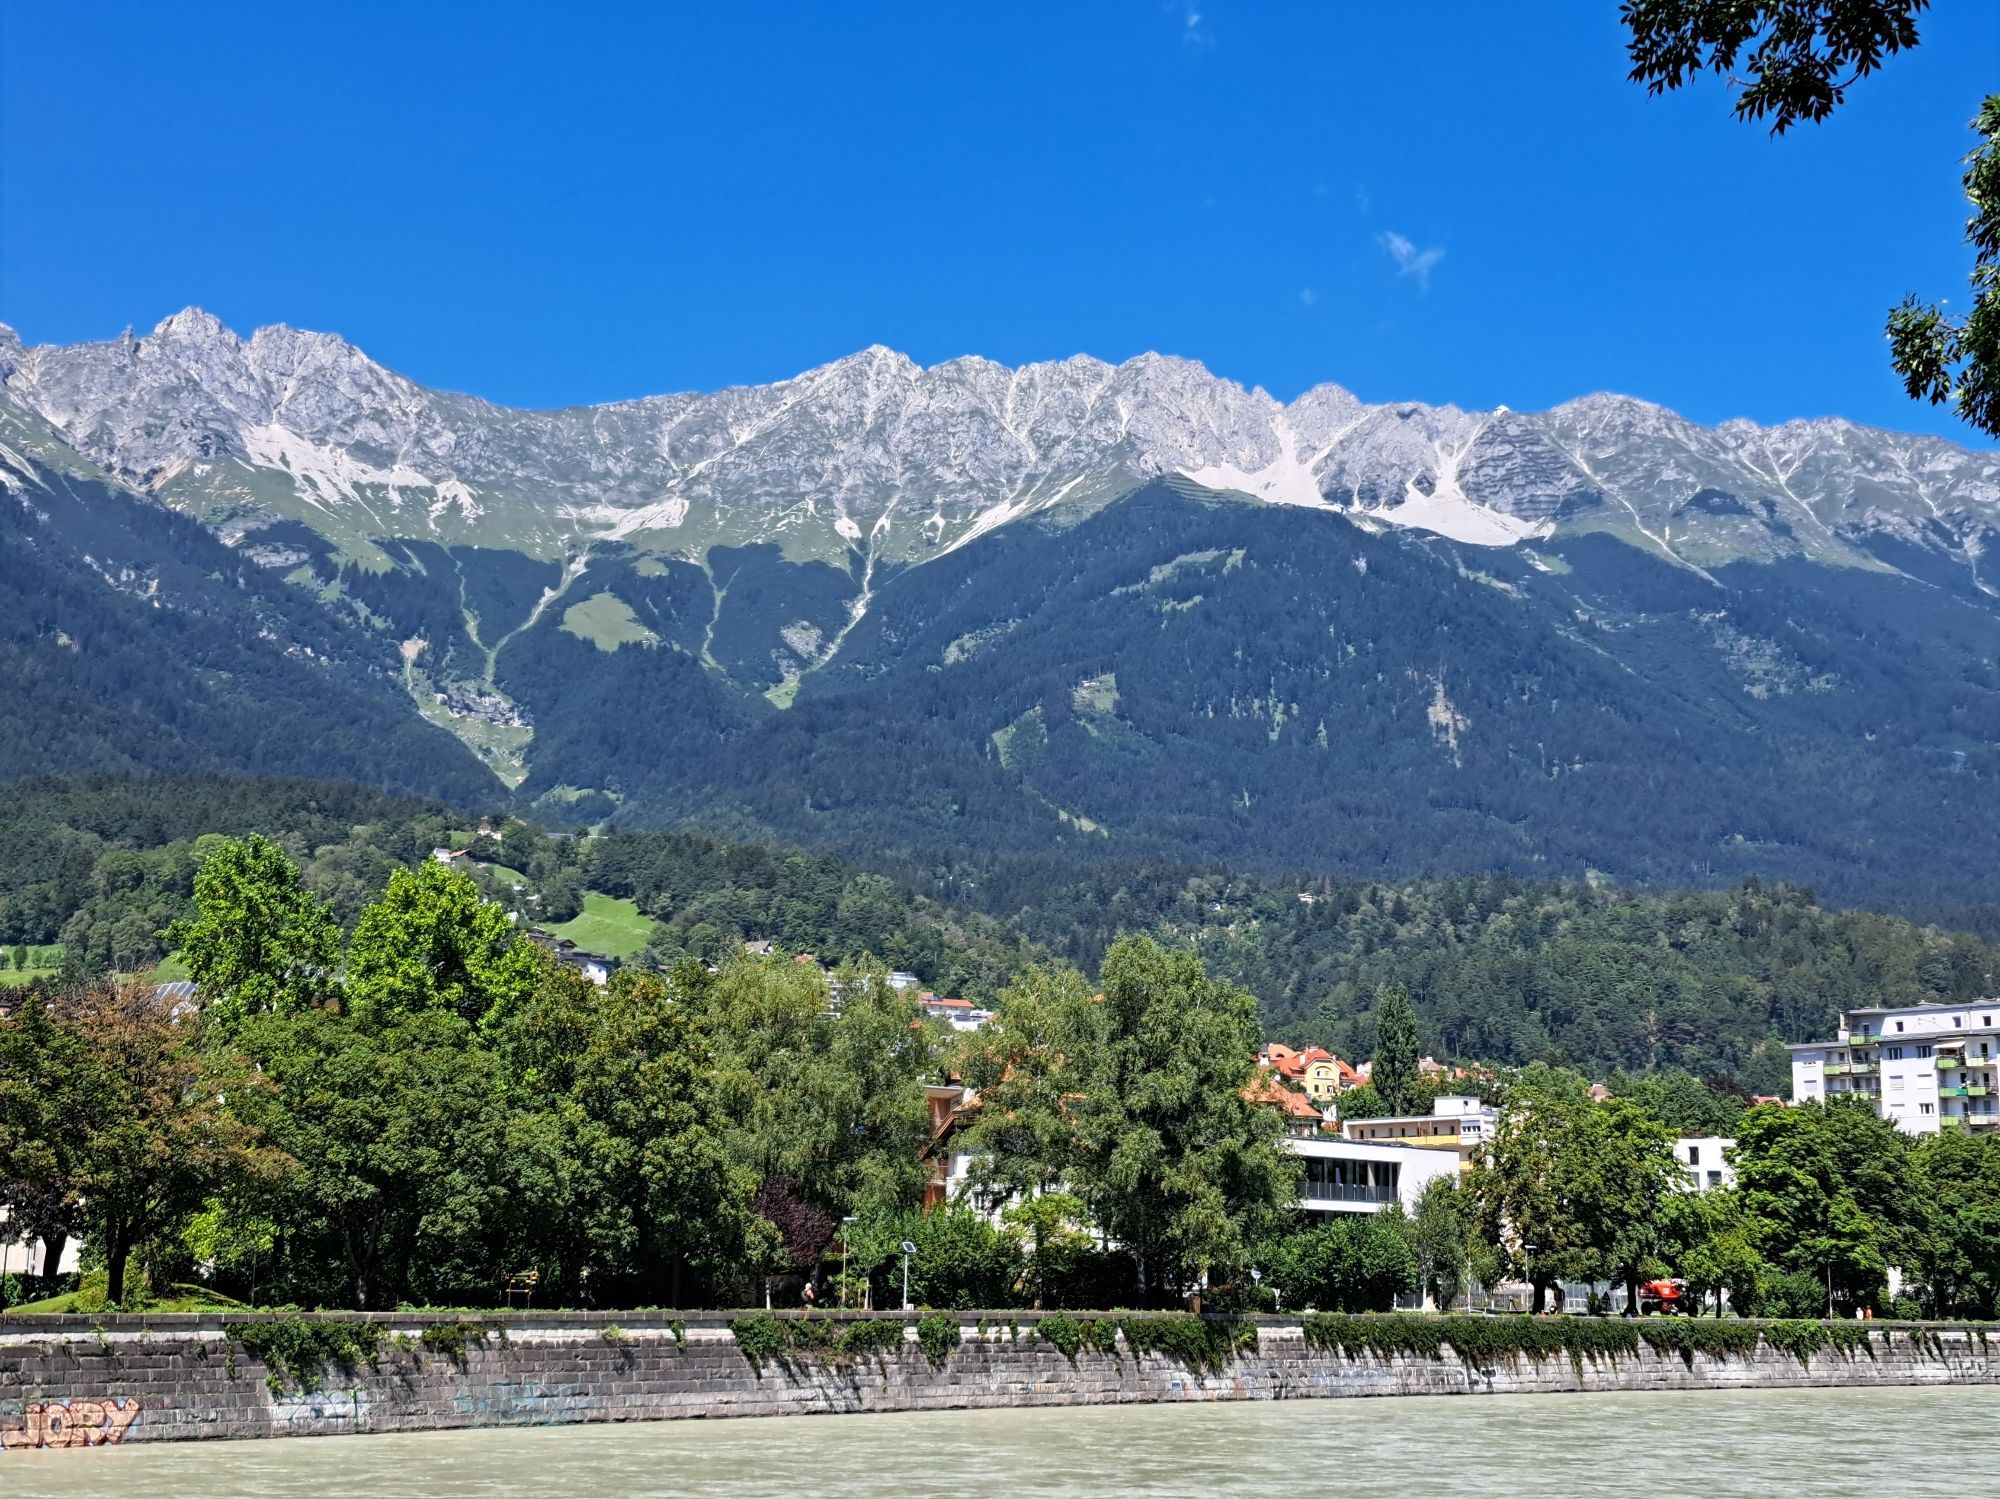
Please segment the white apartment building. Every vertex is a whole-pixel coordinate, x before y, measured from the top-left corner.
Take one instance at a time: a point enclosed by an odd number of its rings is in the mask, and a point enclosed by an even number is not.
[[[1724,1156],[1736,1144],[1734,1138],[1682,1136],[1675,1141],[1675,1154],[1688,1178],[1692,1191],[1703,1192],[1734,1186],[1736,1182],[1736,1171]]]
[[[1358,1141],[1393,1143],[1429,1149],[1445,1149],[1456,1153],[1459,1160],[1469,1162],[1491,1142],[1498,1128],[1499,1111],[1473,1095],[1439,1095],[1434,1101],[1431,1113],[1423,1115],[1344,1120],[1341,1125],[1344,1137]]]
[[[45,1247],[32,1241],[24,1242],[19,1230],[10,1224],[8,1210],[0,1207],[0,1274],[47,1274],[54,1270],[70,1274],[80,1268],[81,1241],[73,1236],[67,1240],[57,1265],[53,1267],[47,1265]]]
[[[1288,1135],[1282,1142],[1286,1150],[1304,1159],[1300,1206],[1308,1212],[1373,1213],[1391,1201],[1400,1202],[1406,1211],[1413,1211],[1426,1186],[1438,1178],[1454,1179],[1461,1173],[1458,1153],[1412,1144],[1363,1141],[1321,1134],[1312,1136]]]
[[[1892,1009],[1861,1009],[1843,1013],[1836,1040],[1791,1045],[1794,1101],[1860,1096],[1868,1100],[1881,1116],[1910,1134],[1932,1134],[1944,1129],[1992,1129],[2000,1125],[2000,1109],[1996,1109],[1996,1074],[2000,1074],[2000,999],[1990,999]]]

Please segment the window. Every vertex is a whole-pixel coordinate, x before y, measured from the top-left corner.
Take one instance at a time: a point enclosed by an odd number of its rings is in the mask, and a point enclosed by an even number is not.
[[[1715,1170],[1710,1170],[1707,1174],[1707,1185],[1712,1189],[1720,1187],[1722,1183],[1722,1172]]]
[[[1700,1147],[1697,1145],[1690,1145],[1689,1148],[1688,1160],[1690,1165],[1697,1166],[1700,1164]]]
[[[1935,1105],[1929,1102],[1923,1102],[1919,1104],[1919,1112],[1923,1115],[1932,1115],[1935,1111]]]
[[[1896,1029],[1899,1034],[1904,1031],[1904,1022],[1899,1020],[1895,1022]]]
[[[1890,1047],[1885,1050],[1888,1060],[1902,1060],[1904,1055],[1903,1047]]]
[[[1954,1028],[1962,1028],[1963,1024],[1963,1017],[1959,1016],[1953,1016],[1953,1024]]]
[[[1902,1074],[1891,1074],[1889,1078],[1889,1086],[1891,1091],[1902,1091],[1904,1084],[1904,1079]]]
[[[1916,1049],[1916,1056],[1919,1058],[1927,1058],[1932,1056],[1932,1047],[1927,1044],[1923,1045],[1919,1045]]]

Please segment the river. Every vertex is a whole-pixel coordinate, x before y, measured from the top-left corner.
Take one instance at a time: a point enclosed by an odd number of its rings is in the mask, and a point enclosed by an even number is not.
[[[1801,1495],[1888,1499],[1981,1492],[2000,1480],[2000,1386],[1881,1389],[1307,1400],[1294,1402],[797,1417],[132,1446],[116,1449],[0,1454],[0,1497],[107,1496],[123,1499],[546,1499],[762,1499],[854,1499],[941,1494],[999,1496],[1257,1496],[1294,1492],[1381,1496],[1435,1493],[1514,1496]]]

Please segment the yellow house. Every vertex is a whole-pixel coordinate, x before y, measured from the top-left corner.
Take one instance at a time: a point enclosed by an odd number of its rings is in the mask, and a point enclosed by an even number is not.
[[[1339,1060],[1317,1047],[1307,1049],[1302,1055],[1301,1083],[1308,1097],[1323,1105],[1335,1101],[1342,1088]]]
[[[1335,1101],[1340,1092],[1359,1085],[1354,1069],[1324,1048],[1311,1045],[1299,1051],[1273,1041],[1265,1046],[1259,1056],[1259,1064],[1301,1089],[1309,1099],[1323,1107]]]

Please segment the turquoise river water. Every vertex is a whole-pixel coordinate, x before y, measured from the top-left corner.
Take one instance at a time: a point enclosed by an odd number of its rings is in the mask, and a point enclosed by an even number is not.
[[[2000,1487],[2000,1387],[1308,1400],[1296,1402],[793,1417],[180,1444],[0,1455],[0,1499],[103,1495],[126,1499],[383,1499],[403,1495],[439,1499],[723,1499],[875,1499],[879,1496],[1257,1496],[1285,1494],[1583,1496],[1965,1496]]]

